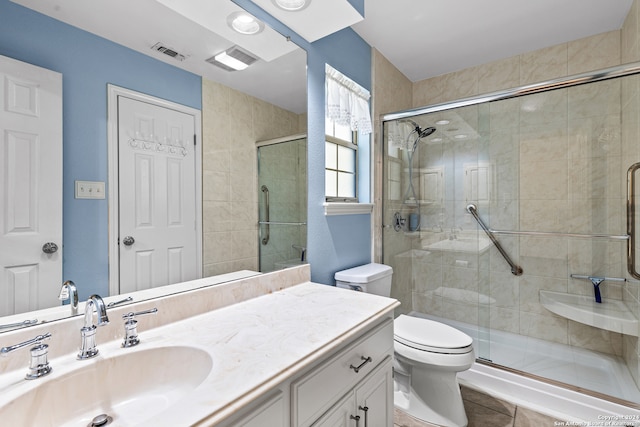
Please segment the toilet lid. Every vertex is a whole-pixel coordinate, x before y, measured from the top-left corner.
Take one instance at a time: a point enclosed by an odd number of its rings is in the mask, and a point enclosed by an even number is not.
[[[399,315],[394,322],[394,339],[399,342],[406,345],[420,350],[438,353],[457,354],[466,353],[471,351],[473,341],[471,337],[464,333],[452,327],[442,323],[422,318],[404,315]]]

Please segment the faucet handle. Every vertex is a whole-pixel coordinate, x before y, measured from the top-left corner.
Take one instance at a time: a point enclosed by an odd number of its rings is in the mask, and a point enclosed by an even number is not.
[[[126,320],[124,325],[125,329],[125,336],[121,347],[131,347],[137,345],[140,341],[138,337],[137,328],[137,320],[133,317],[137,316],[150,314],[154,314],[158,312],[157,308],[147,310],[138,312],[130,312],[122,315],[122,318]]]
[[[12,346],[2,347],[0,350],[0,356],[7,356],[9,353],[21,348],[31,345],[33,345],[30,350],[31,355],[30,360],[29,370],[25,377],[28,380],[37,379],[50,373],[52,369],[48,362],[48,345],[42,343],[45,339],[49,339],[51,337],[51,333],[41,334],[32,339]]]

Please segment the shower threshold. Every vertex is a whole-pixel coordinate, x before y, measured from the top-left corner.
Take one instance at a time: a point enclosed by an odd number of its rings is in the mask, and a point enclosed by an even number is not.
[[[412,311],[410,315],[432,319],[452,326],[464,332],[473,338],[477,356],[485,356],[478,353],[478,348],[490,348],[490,363],[476,362],[470,370],[459,374],[461,381],[468,379],[474,381],[480,378],[496,374],[487,372],[505,369],[505,376],[513,375],[509,383],[523,379],[534,382],[537,387],[543,388],[544,381],[548,379],[552,389],[567,388],[578,395],[579,399],[585,401],[593,399],[611,401],[613,405],[623,408],[630,407],[625,413],[637,410],[640,399],[640,393],[623,359],[619,357],[507,332],[492,330],[489,335],[474,325]]]

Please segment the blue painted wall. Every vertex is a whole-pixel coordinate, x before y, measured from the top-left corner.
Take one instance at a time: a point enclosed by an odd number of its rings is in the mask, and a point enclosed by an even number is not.
[[[63,278],[73,280],[79,288],[80,298],[84,299],[93,293],[108,295],[108,211],[107,200],[75,200],[74,195],[75,180],[107,181],[107,84],[112,84],[201,109],[201,81],[200,77],[22,7],[7,0],[0,0],[0,54],[59,72],[63,74],[63,195],[63,225],[64,253]]]
[[[348,28],[312,43],[307,42],[285,26],[248,0],[233,0],[258,18],[263,20],[284,35],[288,35],[300,46],[307,51],[308,75],[308,222],[307,254],[311,267],[313,281],[328,284],[334,284],[334,272],[371,261],[371,215],[325,216],[323,207],[325,192],[324,170],[325,148],[324,144],[325,62],[353,80],[366,89],[371,91],[371,47],[352,30]],[[370,184],[369,179],[369,144],[367,139],[360,139],[361,173],[362,182],[359,189],[361,200],[368,201]],[[363,14],[364,0],[349,0],[356,10]]]
[[[64,134],[64,278],[74,280],[79,287],[83,299],[95,292],[106,295],[108,291],[108,209],[106,200],[74,200],[74,181],[79,180],[107,181],[107,83],[113,84],[201,109],[201,78],[197,76],[29,10],[5,0],[0,0],[0,54],[60,72],[63,76],[64,110],[63,128]],[[291,36],[292,40],[307,51],[308,59],[308,257],[312,267],[312,281],[333,285],[335,271],[371,261],[371,215],[354,215],[326,217],[324,213],[324,86],[325,63],[329,64],[367,89],[371,89],[371,49],[352,29],[347,29],[310,44],[248,0],[235,0],[238,4],[282,33]],[[369,193],[368,170],[361,169],[363,181],[360,188],[361,197],[367,202]],[[361,165],[369,165],[368,142],[360,140]],[[360,12],[364,7],[363,0],[349,0]]]

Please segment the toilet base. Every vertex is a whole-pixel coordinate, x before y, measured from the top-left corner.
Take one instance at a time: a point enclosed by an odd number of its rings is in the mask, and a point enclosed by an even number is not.
[[[394,406],[413,417],[431,424],[446,427],[466,427],[468,422],[455,372],[444,372],[428,373],[422,372],[418,375],[420,379],[416,379],[416,369],[412,369],[410,377],[396,371],[394,381]]]

